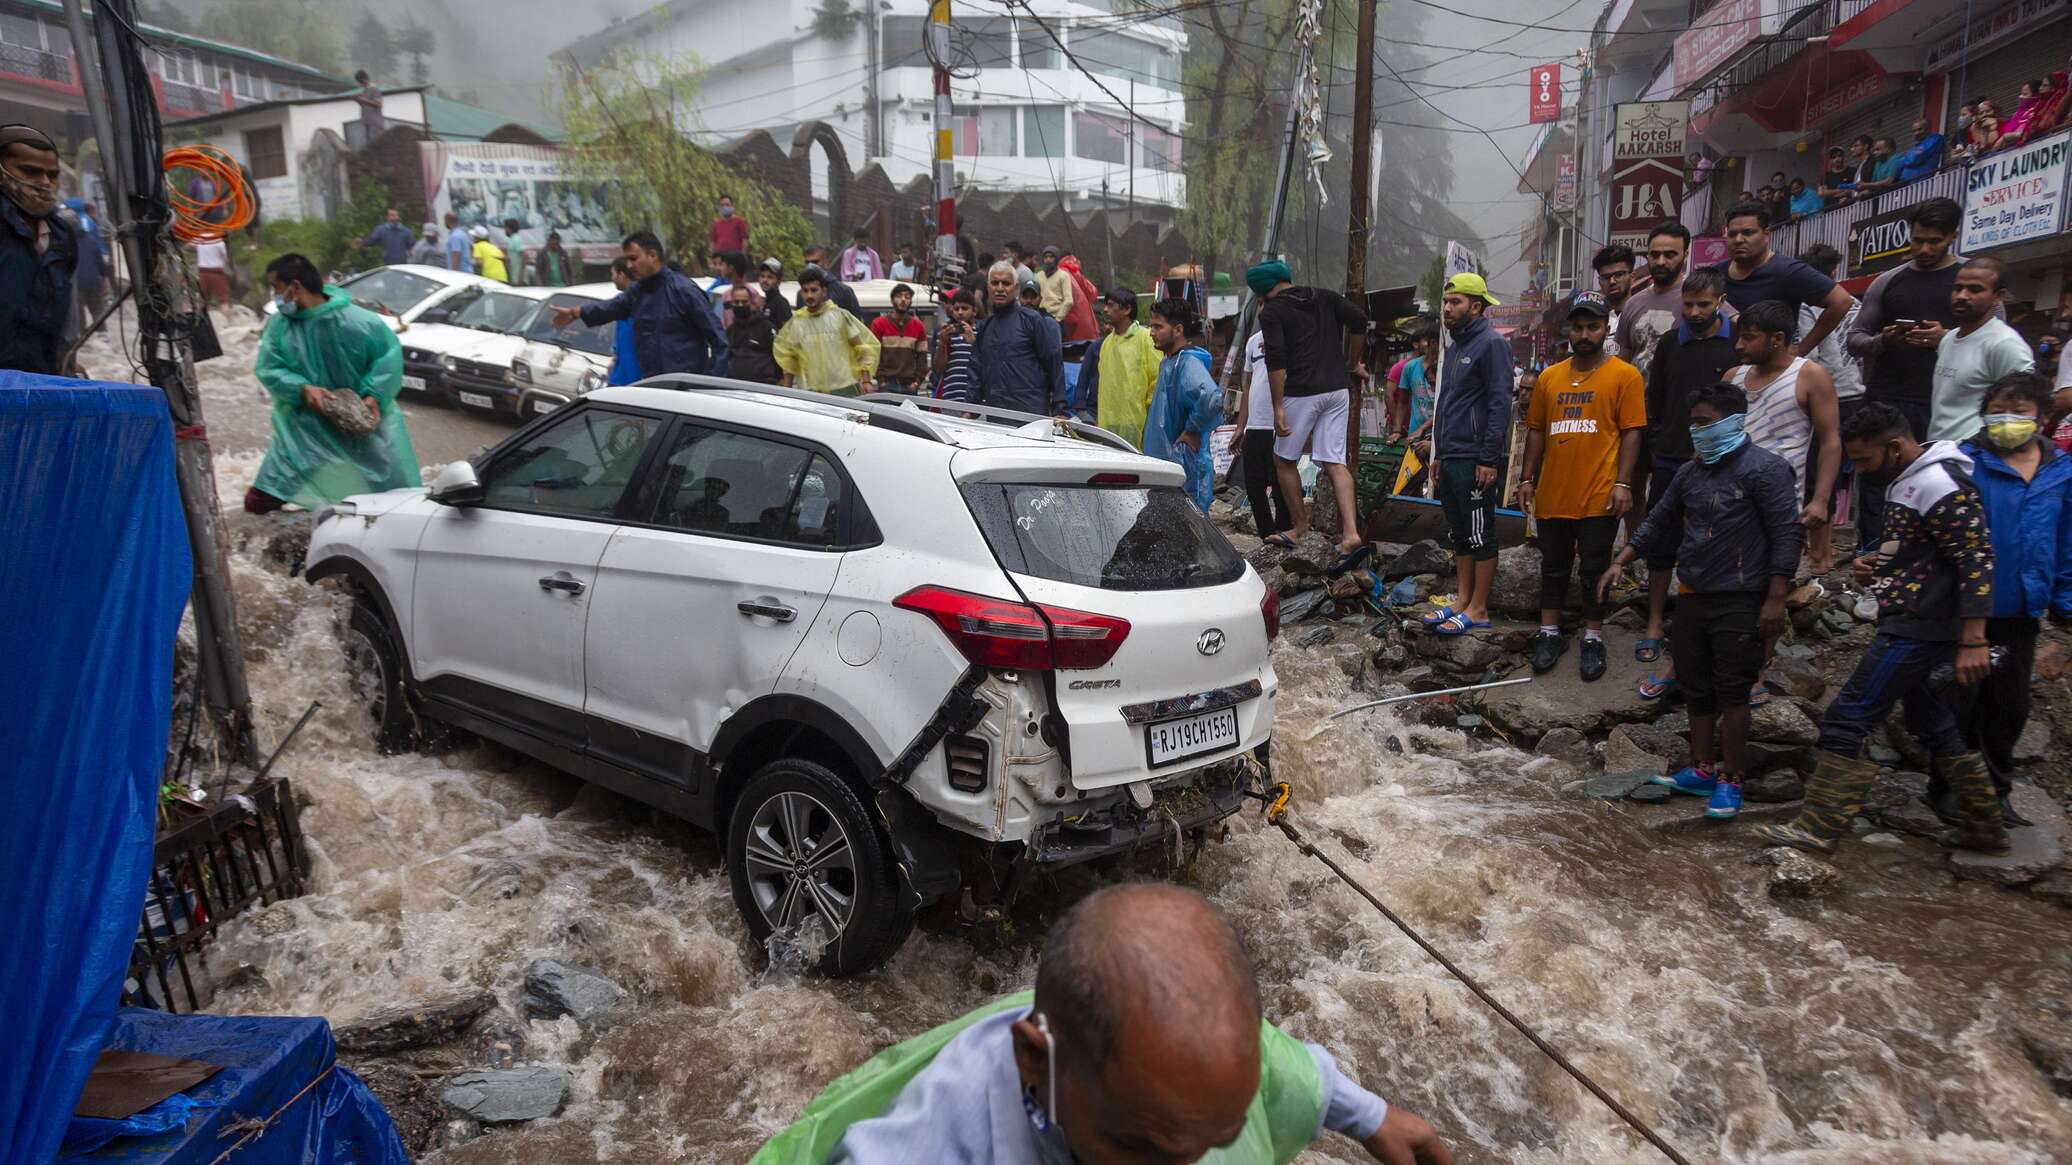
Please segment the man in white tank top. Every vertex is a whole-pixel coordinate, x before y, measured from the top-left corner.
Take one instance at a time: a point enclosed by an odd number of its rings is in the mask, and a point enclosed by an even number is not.
[[[1783,301],[1763,301],[1743,312],[1736,324],[1736,345],[1744,365],[1727,373],[1729,381],[1745,389],[1749,402],[1745,431],[1751,443],[1780,455],[1793,469],[1804,504],[1802,515],[1813,574],[1826,574],[1834,565],[1831,519],[1832,494],[1842,458],[1837,397],[1832,377],[1818,364],[1795,353],[1797,314]]]

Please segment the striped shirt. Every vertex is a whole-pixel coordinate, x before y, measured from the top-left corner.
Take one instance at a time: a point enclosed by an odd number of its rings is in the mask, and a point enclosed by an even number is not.
[[[974,346],[959,334],[949,334],[943,342],[945,353],[934,395],[939,399],[968,402],[972,399],[974,387]]]
[[[1753,366],[1743,365],[1729,372],[1727,380],[1748,390],[1749,405],[1745,429],[1749,441],[1782,457],[1792,467],[1802,498],[1805,490],[1813,432],[1811,416],[1797,401],[1797,380],[1809,360],[1796,356],[1786,370],[1761,389],[1748,389],[1747,381]]]

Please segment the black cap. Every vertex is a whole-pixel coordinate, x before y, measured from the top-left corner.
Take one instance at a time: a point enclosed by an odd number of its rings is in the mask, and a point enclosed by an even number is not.
[[[1609,303],[1601,293],[1593,291],[1581,291],[1575,294],[1569,310],[1569,317],[1573,318],[1579,314],[1594,315],[1600,318],[1609,319],[1612,313]]]

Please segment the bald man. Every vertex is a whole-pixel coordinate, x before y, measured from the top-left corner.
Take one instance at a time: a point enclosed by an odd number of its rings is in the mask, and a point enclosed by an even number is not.
[[[1052,931],[1041,956],[1034,994],[1009,997],[894,1047],[835,1083],[754,1159],[754,1165],[803,1161],[873,1165],[922,1161],[1004,1165],[1115,1165],[1213,1160],[1290,1162],[1326,1128],[1350,1136],[1386,1165],[1451,1165],[1451,1157],[1427,1121],[1389,1104],[1344,1076],[1324,1048],[1295,1041],[1262,1019],[1259,989],[1240,939],[1220,912],[1194,891],[1163,883],[1105,888],[1072,907]]]

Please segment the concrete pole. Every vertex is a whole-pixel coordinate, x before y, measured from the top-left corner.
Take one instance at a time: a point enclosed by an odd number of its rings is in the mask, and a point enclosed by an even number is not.
[[[1365,271],[1370,242],[1373,195],[1370,187],[1372,134],[1372,105],[1377,28],[1376,9],[1379,0],[1355,0],[1359,7],[1357,22],[1349,218],[1346,269],[1346,294],[1365,311]],[[1357,478],[1360,456],[1361,418],[1364,397],[1356,381],[1350,396],[1346,450],[1347,470]],[[1355,344],[1355,356],[1364,360],[1364,338]],[[1340,520],[1357,523],[1360,515],[1342,515]]]

